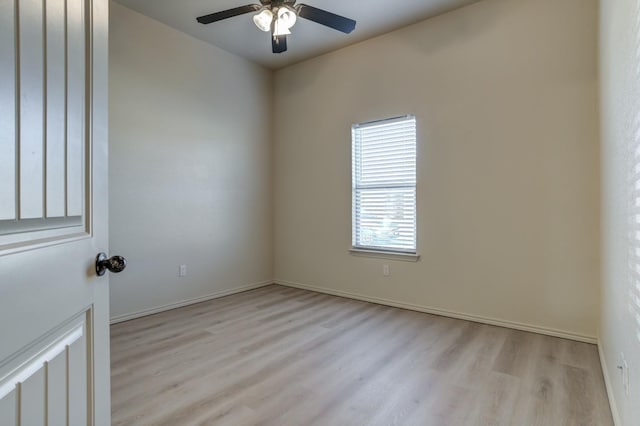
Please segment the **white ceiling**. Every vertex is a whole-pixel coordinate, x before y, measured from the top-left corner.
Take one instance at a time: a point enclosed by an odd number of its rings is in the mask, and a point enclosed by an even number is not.
[[[357,24],[355,31],[348,35],[304,19],[299,19],[288,38],[288,52],[274,55],[271,51],[271,42],[269,34],[258,30],[251,19],[252,14],[243,15],[206,25],[198,24],[195,17],[244,5],[252,2],[252,0],[116,0],[121,4],[188,34],[271,69],[277,69],[390,31],[457,8],[479,0],[365,0],[356,1],[334,0],[302,0],[301,2],[356,20]]]

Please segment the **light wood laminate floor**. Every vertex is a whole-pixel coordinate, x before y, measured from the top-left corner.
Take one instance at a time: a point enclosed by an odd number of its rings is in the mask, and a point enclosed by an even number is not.
[[[112,421],[114,425],[323,425],[545,425],[612,425],[596,346],[557,338],[420,313],[274,285],[112,326]]]

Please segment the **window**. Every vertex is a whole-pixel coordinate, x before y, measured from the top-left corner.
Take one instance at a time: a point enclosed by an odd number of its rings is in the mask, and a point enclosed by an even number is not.
[[[352,246],[356,249],[416,254],[416,124],[414,115],[384,120],[352,125]]]

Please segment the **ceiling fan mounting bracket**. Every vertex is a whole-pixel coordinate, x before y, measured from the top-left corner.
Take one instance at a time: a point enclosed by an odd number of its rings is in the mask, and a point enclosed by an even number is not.
[[[297,0],[260,0],[260,3],[264,6],[277,7],[281,5],[288,5],[290,6],[296,3]]]

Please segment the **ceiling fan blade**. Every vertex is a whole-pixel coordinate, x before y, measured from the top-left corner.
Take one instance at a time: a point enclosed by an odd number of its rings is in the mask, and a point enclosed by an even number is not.
[[[329,27],[348,34],[354,30],[356,25],[356,21],[336,14],[304,4],[300,4],[295,7],[299,16],[304,18]]]
[[[275,53],[282,53],[286,51],[287,49],[287,40],[286,35],[277,36],[273,35],[272,35],[272,52]]]
[[[209,24],[218,21],[259,10],[263,6],[255,4],[251,4],[249,5],[243,6],[235,8],[198,17],[197,21],[202,24]]]

